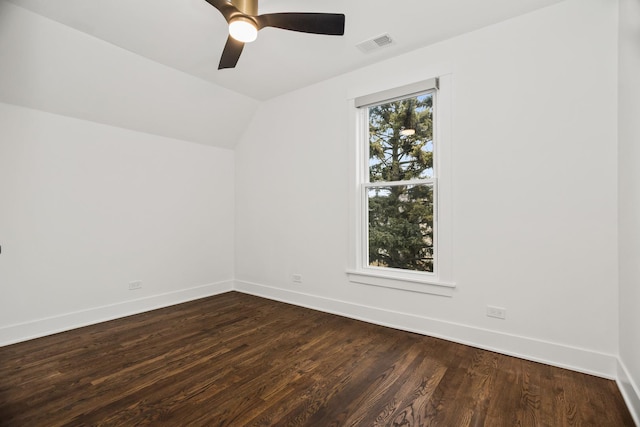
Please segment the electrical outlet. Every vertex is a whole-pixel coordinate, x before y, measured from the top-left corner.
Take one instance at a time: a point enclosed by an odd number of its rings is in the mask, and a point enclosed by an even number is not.
[[[132,281],[130,282],[129,283],[129,290],[134,290],[141,289],[142,287],[142,281]]]
[[[302,275],[300,274],[293,274],[292,277],[292,281],[295,283],[302,283]]]
[[[486,310],[486,316],[501,319],[505,319],[506,317],[506,309],[504,308],[492,306],[487,306]]]

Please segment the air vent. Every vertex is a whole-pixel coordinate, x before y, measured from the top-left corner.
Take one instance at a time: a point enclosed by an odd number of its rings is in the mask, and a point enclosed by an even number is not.
[[[360,50],[365,53],[369,53],[384,47],[387,47],[395,43],[389,34],[384,34],[368,40],[367,40],[357,44],[356,47]]]

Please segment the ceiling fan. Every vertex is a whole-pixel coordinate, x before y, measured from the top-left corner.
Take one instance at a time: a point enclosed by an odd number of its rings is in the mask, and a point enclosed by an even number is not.
[[[233,68],[235,67],[246,43],[253,41],[257,38],[257,32],[266,26],[307,33],[329,35],[344,35],[345,15],[328,13],[273,13],[258,15],[258,0],[205,0],[222,13],[229,26],[229,35],[222,54],[218,69]]]

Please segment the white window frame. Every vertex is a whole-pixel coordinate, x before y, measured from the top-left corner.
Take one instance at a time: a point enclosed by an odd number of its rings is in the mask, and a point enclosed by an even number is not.
[[[352,138],[355,142],[351,147],[350,158],[352,167],[350,193],[351,206],[350,247],[350,259],[347,274],[350,282],[416,292],[446,296],[453,296],[455,288],[453,280],[452,255],[453,231],[452,227],[451,136],[451,75],[442,75],[438,77],[380,91],[350,99]],[[434,193],[434,272],[421,272],[372,266],[368,266],[368,228],[367,189],[376,183],[369,183],[368,118],[367,107],[428,92],[434,92],[434,179],[414,180],[411,184],[429,183],[433,185]],[[394,183],[384,182],[388,185]]]

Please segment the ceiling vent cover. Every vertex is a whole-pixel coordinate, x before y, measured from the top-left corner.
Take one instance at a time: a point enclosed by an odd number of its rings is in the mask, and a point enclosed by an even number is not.
[[[369,53],[378,49],[390,46],[395,43],[389,34],[384,34],[362,42],[357,44],[356,47],[360,50],[365,53]]]

